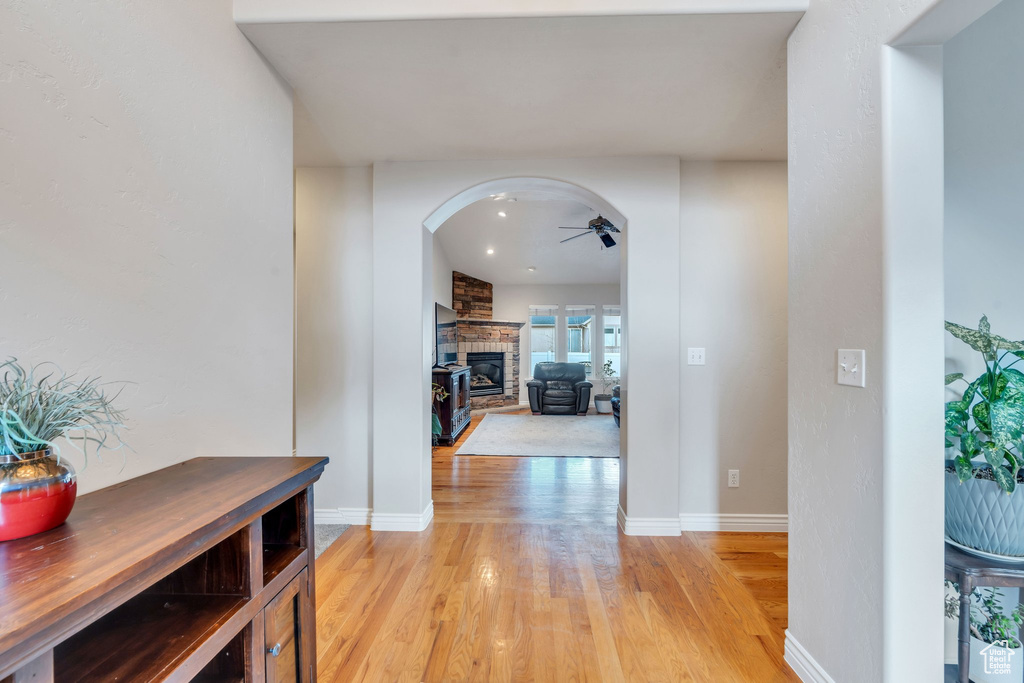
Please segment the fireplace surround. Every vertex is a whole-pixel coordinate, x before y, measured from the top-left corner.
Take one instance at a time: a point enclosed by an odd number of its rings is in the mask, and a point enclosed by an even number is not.
[[[470,355],[475,359],[479,353],[494,359],[499,356],[501,360],[489,360],[488,363],[501,363],[501,388],[493,387],[486,392],[478,391],[484,388],[481,382],[476,392],[471,392],[470,402],[471,408],[475,410],[515,406],[519,404],[520,374],[520,355],[519,342],[520,328],[525,324],[520,322],[459,318],[458,323],[458,365],[471,366],[478,361],[471,362]]]
[[[496,394],[504,394],[505,386],[504,376],[505,360],[505,352],[468,352],[466,364],[470,369],[470,396],[484,396]]]

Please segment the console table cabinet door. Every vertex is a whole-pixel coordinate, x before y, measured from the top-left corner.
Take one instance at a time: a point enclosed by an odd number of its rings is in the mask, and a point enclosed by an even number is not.
[[[304,640],[307,636],[303,631],[301,616],[301,597],[306,594],[307,571],[305,569],[274,598],[268,604],[264,611],[266,660],[266,683],[293,683],[297,682],[310,683],[309,666],[301,666]]]
[[[442,432],[438,437],[438,443],[444,445],[453,445],[468,425],[470,421],[470,375],[471,369],[467,367],[449,367],[434,369],[432,376],[433,382],[444,388],[448,395],[444,400],[435,401],[434,407],[441,425]]]

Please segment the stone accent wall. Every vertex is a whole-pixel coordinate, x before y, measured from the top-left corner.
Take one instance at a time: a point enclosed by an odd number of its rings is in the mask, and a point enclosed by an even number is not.
[[[504,393],[471,397],[471,409],[491,408],[518,405],[519,401],[520,369],[520,329],[526,323],[502,321],[468,319],[458,321],[458,363],[463,366],[467,364],[467,354],[471,352],[503,352],[505,356],[504,378],[505,384]]]
[[[452,297],[453,307],[459,319],[469,319],[490,320],[492,316],[493,288],[492,284],[457,271],[453,271],[452,288]]]

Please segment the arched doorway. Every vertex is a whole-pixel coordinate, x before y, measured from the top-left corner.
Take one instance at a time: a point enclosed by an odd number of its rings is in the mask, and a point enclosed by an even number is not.
[[[623,226],[622,302],[628,316],[629,340],[624,344],[629,361],[623,392],[630,427],[623,428],[618,522],[627,532],[644,535],[679,535],[678,307],[678,162],[660,159],[616,160],[587,159],[542,161],[393,163],[374,167],[374,225],[373,506],[372,529],[421,531],[432,519],[430,432],[431,342],[434,336],[432,258],[433,231],[460,209],[493,193],[512,191],[545,191],[582,201]],[[650,346],[648,353],[637,354],[636,330]],[[642,261],[645,267],[630,271],[631,259]],[[631,520],[630,501],[641,514]],[[641,454],[631,461],[629,452]]]

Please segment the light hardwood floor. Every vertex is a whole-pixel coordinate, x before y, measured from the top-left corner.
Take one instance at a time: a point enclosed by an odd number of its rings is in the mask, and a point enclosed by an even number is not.
[[[319,677],[323,681],[764,681],[798,681],[782,660],[786,610],[786,535],[778,534],[687,533],[671,538],[626,537],[614,527],[619,463],[617,459],[454,457],[455,448],[436,449],[433,464],[434,523],[423,533],[370,532],[367,527],[352,527],[316,561]]]

